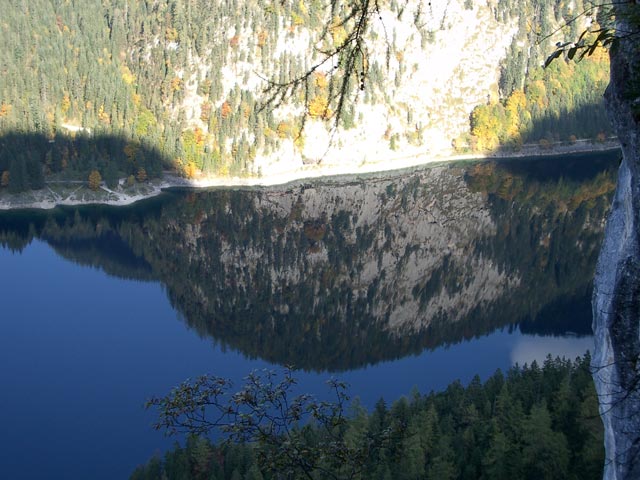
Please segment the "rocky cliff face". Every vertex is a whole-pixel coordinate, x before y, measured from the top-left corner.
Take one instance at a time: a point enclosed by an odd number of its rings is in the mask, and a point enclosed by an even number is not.
[[[606,460],[604,478],[608,480],[640,479],[640,367],[638,361],[640,350],[639,326],[640,316],[640,252],[638,215],[640,211],[640,133],[638,102],[638,87],[640,83],[640,43],[635,34],[621,39],[617,47],[611,51],[611,81],[605,96],[612,121],[622,145],[623,159],[619,172],[618,184],[606,230],[605,239],[597,267],[593,300],[593,327],[596,339],[595,354],[593,358],[594,376],[600,399],[600,410],[605,426]],[[619,31],[637,31],[637,27],[620,20],[637,6],[620,4],[619,9]]]

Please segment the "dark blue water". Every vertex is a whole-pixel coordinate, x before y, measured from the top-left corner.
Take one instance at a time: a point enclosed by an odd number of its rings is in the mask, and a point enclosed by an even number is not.
[[[323,183],[302,183],[281,188],[176,192],[127,208],[91,207],[0,213],[0,271],[0,477],[11,479],[126,479],[136,466],[171,447],[174,440],[152,429],[156,412],[143,409],[147,398],[164,395],[185,379],[208,373],[231,379],[237,386],[252,369],[282,369],[281,364],[299,365],[297,390],[330,399],[325,383],[333,374],[350,385],[349,394],[370,409],[381,396],[389,403],[417,388],[421,392],[443,389],[456,379],[466,383],[477,373],[483,380],[498,370],[556,355],[574,358],[590,348],[590,283],[602,236],[602,227],[615,182],[616,153],[470,164]]]
[[[172,441],[150,427],[155,415],[143,409],[144,401],[152,395],[161,395],[186,378],[209,372],[238,381],[252,369],[278,367],[259,360],[247,360],[243,355],[214,346],[211,340],[200,338],[179,320],[159,283],[122,280],[109,276],[97,269],[77,265],[61,258],[45,243],[34,241],[19,254],[0,248],[0,383],[2,390],[0,397],[0,468],[4,479],[110,479],[127,478],[136,465],[167,448]],[[565,338],[524,335],[516,332],[499,331],[472,341],[340,374],[366,406],[372,406],[379,397],[393,400],[417,387],[421,391],[443,388],[456,378],[466,382],[476,373],[485,379],[498,368],[507,369],[515,363],[543,359],[549,353],[573,356],[581,354],[591,345],[591,337]],[[300,390],[323,395],[329,374],[299,373]]]

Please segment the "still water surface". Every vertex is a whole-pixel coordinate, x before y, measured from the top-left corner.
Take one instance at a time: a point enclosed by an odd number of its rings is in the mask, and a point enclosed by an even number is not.
[[[209,372],[238,381],[253,369],[298,365],[299,390],[325,395],[324,381],[333,375],[350,383],[350,392],[370,408],[380,396],[391,401],[417,387],[422,392],[440,389],[456,379],[467,382],[477,373],[484,379],[495,371],[553,354],[576,357],[591,347],[589,302],[590,282],[618,155],[576,157],[562,165],[542,159],[516,165],[489,163],[431,169],[368,179],[232,192],[223,190],[196,194],[179,192],[126,209],[82,208],[45,213],[25,212],[0,215],[0,288],[2,304],[0,326],[0,425],[4,425],[0,448],[0,464],[6,478],[126,478],[137,465],[173,442],[150,428],[154,415],[142,408],[147,397],[162,394],[186,378]]]

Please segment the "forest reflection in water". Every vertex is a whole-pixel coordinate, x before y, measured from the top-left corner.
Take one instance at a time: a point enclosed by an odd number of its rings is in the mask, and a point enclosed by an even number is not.
[[[325,394],[324,382],[333,371],[368,408],[382,396],[390,402],[417,386],[422,391],[443,389],[452,381],[468,382],[476,374],[485,379],[495,371],[551,354],[577,356],[589,348],[591,280],[614,182],[618,153],[448,165],[372,177],[298,183],[278,188],[173,192],[126,208],[86,207],[0,213],[0,290],[3,294],[0,334],[0,383],[4,388],[0,401],[0,420],[5,434],[3,472],[11,478],[39,478],[44,470],[52,478],[123,478],[158,449],[170,448],[171,441],[149,428],[154,416],[141,408],[150,395],[161,395],[186,378],[208,372],[239,382],[252,369],[294,364],[301,392]],[[176,320],[176,310],[187,326]]]
[[[0,239],[5,246],[20,249],[36,237],[50,244],[61,256],[84,265],[93,265],[116,277],[161,281],[172,304],[195,332],[250,357],[310,370],[343,371],[417,353],[521,323],[524,332],[560,335],[570,332],[586,336],[590,331],[589,299],[594,266],[602,235],[603,222],[613,191],[618,152],[584,155],[453,164],[362,178],[301,182],[281,187],[201,191],[176,191],[129,208],[95,207],[63,208],[48,212],[12,212],[0,214]]]

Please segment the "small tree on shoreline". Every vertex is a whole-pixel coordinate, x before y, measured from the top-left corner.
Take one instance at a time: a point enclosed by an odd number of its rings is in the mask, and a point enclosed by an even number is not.
[[[102,181],[102,178],[98,170],[92,170],[88,178],[88,185],[91,190],[96,191],[100,188],[100,185]]]

